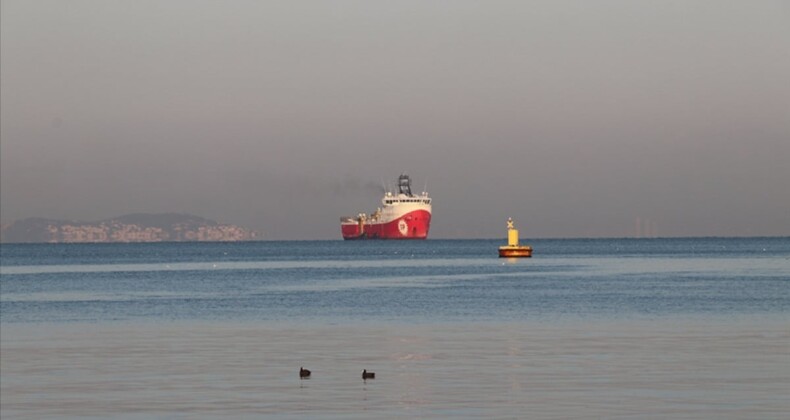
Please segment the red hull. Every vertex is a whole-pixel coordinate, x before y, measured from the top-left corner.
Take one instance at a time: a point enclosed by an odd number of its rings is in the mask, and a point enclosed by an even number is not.
[[[429,231],[431,218],[431,213],[424,210],[415,210],[389,222],[383,223],[362,224],[356,223],[342,223],[341,228],[343,238],[347,240],[360,239],[426,239]]]

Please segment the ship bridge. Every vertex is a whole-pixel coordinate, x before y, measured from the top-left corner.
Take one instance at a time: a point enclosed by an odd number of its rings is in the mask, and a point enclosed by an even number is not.
[[[416,204],[431,205],[431,199],[426,192],[422,192],[422,194],[418,196],[412,193],[411,186],[411,181],[409,175],[403,174],[398,177],[398,194],[394,196],[391,192],[387,192],[381,202],[386,206],[401,204]]]
[[[395,196],[388,192],[385,196],[383,200],[383,204],[388,205],[408,203],[431,205],[431,199],[424,191],[421,196],[406,196],[402,194]]]

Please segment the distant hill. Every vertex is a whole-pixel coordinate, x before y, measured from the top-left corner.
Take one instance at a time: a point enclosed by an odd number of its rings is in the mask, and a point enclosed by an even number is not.
[[[221,224],[215,221],[188,214],[167,213],[159,214],[136,213],[95,222],[88,222],[30,218],[15,222],[2,228],[0,232],[0,241],[7,243],[31,243],[44,242],[53,243],[66,242],[70,243],[85,242],[153,242],[176,241],[248,241],[261,239],[261,234],[235,225]]]

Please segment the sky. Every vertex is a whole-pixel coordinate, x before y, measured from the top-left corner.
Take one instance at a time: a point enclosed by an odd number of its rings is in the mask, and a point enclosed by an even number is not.
[[[393,184],[401,172],[412,176],[414,189],[428,191],[434,200],[430,238],[504,238],[507,217],[514,217],[523,238],[666,236],[790,236],[790,1],[380,1],[2,0],[0,7],[0,218],[3,224],[30,217],[92,221],[135,212],[185,212],[257,230],[267,239],[340,239],[339,217],[376,210],[384,184]]]

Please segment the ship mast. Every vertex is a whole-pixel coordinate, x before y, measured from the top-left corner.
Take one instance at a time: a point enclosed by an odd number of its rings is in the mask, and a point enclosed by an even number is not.
[[[413,196],[410,185],[411,183],[409,176],[405,174],[400,175],[398,180],[399,184],[399,193],[411,197]]]

